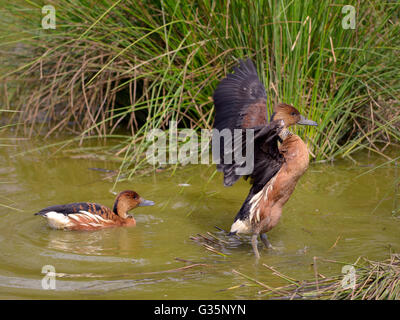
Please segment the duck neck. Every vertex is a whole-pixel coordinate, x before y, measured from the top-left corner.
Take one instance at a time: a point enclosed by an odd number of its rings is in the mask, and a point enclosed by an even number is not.
[[[285,127],[283,128],[279,134],[280,139],[283,141],[288,137],[292,135],[292,133]]]
[[[115,214],[121,218],[126,220],[127,216],[128,209],[126,205],[123,201],[119,201],[117,198],[114,204],[113,210],[114,214]]]

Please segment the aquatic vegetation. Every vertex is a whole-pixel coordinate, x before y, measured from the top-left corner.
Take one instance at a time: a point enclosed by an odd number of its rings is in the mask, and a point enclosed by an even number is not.
[[[360,257],[353,263],[347,263],[330,259],[314,257],[312,264],[312,269],[314,273],[314,279],[300,280],[292,277],[281,272],[274,267],[263,263],[266,272],[272,271],[272,274],[286,283],[286,284],[279,287],[273,287],[262,281],[237,270],[233,268],[232,273],[248,281],[223,290],[239,290],[244,287],[253,287],[257,289],[256,296],[268,299],[303,299],[358,300],[376,300],[391,299],[396,300],[400,299],[400,254],[391,253],[389,258],[382,261],[376,261],[368,259],[365,257]],[[229,259],[230,253],[237,243],[243,240],[237,235],[234,239],[226,237],[227,232],[217,227],[221,232],[207,232],[207,234],[198,234],[189,238],[212,253]],[[342,273],[337,275],[327,276],[322,275],[317,267],[323,264],[342,266]],[[329,250],[336,246],[337,240]]]
[[[235,270],[231,271],[241,276],[263,288],[257,293],[265,298],[280,299],[318,299],[341,300],[396,300],[400,299],[400,279],[398,276],[400,272],[400,254],[391,254],[389,258],[383,261],[375,261],[360,257],[354,264],[348,264],[338,261],[314,258],[314,266],[316,261],[321,262],[341,265],[353,268],[354,276],[354,283],[350,283],[345,274],[330,277],[326,277],[316,272],[316,277],[314,280],[302,281],[294,279],[281,273],[273,267],[263,264],[268,269],[272,271],[274,275],[291,284],[276,288],[271,287],[253,278],[247,276]]]
[[[318,128],[299,128],[297,133],[302,137],[307,137],[311,153],[316,160],[329,160],[342,156],[351,158],[354,152],[365,149],[385,156],[386,146],[397,144],[400,138],[399,78],[400,68],[398,53],[400,42],[399,3],[374,1],[363,3],[352,1],[224,1],[209,0],[198,2],[164,0],[159,2],[143,0],[117,1],[113,0],[95,1],[70,0],[52,2],[56,10],[56,29],[43,29],[41,25],[43,1],[16,2],[2,5],[8,14],[0,20],[1,62],[1,108],[21,111],[10,116],[9,123],[19,123],[18,130],[29,136],[40,134],[48,136],[67,131],[73,134],[72,142],[82,143],[88,137],[97,139],[115,137],[113,146],[104,150],[108,155],[118,157],[121,164],[120,172],[130,179],[135,171],[146,165],[143,155],[148,145],[146,134],[153,128],[167,129],[171,120],[177,120],[179,128],[203,129],[212,127],[214,112],[211,96],[216,85],[240,58],[249,57],[255,61],[260,76],[266,86],[270,111],[273,104],[282,101],[296,106],[302,114],[320,123]],[[355,29],[345,29],[342,24],[348,13],[342,11],[344,5],[353,5],[356,10]]]

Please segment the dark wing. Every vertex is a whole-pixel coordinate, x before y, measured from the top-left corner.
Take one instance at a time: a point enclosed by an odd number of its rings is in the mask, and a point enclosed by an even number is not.
[[[105,218],[112,214],[110,209],[104,206],[94,203],[81,202],[83,203],[74,203],[62,205],[56,205],[45,208],[34,214],[37,215],[44,215],[47,213],[52,211],[66,215],[79,213],[79,211],[85,211],[105,217]]]
[[[216,113],[214,126],[217,130],[240,128],[252,128],[267,123],[267,98],[265,89],[258,77],[256,69],[252,61],[249,59],[245,61],[240,60],[240,65],[233,69],[234,73],[227,75],[220,83],[214,93],[213,97]]]
[[[264,187],[278,172],[284,162],[284,157],[278,150],[279,133],[283,126],[283,124],[279,121],[271,121],[268,125],[256,130],[254,142],[255,146],[254,163],[254,169],[251,175],[249,176],[252,186],[247,197],[237,215],[235,221],[239,219],[244,221],[250,213],[251,201],[255,195],[261,191]]]
[[[273,121],[260,129],[255,130],[254,153],[254,169],[250,176],[250,181],[253,186],[252,188],[255,193],[258,193],[279,170],[284,162],[284,158],[278,149],[279,134],[283,128],[283,122],[279,121]]]
[[[217,170],[224,172],[224,186],[232,186],[242,175],[246,179],[250,177],[250,181],[254,188],[257,192],[262,189],[265,185],[279,170],[283,163],[284,159],[278,148],[279,134],[284,125],[279,121],[272,121],[266,125],[244,130],[242,131],[241,142],[235,142],[236,148],[241,148],[240,152],[234,149],[233,153],[238,153],[243,152],[245,156],[240,161],[234,160],[227,164],[223,163],[217,165]],[[246,141],[246,135],[250,129],[253,131],[253,139],[247,142],[253,145],[253,151],[247,150]],[[249,168],[249,164],[252,170],[243,174],[244,168]]]
[[[234,74],[228,74],[226,78],[221,81],[214,94],[214,102],[216,113],[214,128],[219,131],[213,133],[213,140],[220,139],[222,130],[229,130],[232,138],[232,140],[227,139],[220,143],[220,148],[212,151],[214,159],[217,163],[217,170],[224,172],[224,186],[232,186],[242,175],[238,173],[238,169],[244,167],[245,163],[236,161],[234,157],[235,148],[241,147],[242,154],[246,155],[245,138],[245,132],[243,131],[242,136],[234,136],[234,129],[254,129],[254,170],[252,174],[248,174],[251,178],[252,183],[258,184],[264,182],[268,182],[267,178],[271,178],[271,172],[275,172],[276,168],[280,166],[281,160],[281,156],[278,149],[278,135],[282,127],[278,122],[267,123],[267,98],[265,89],[259,79],[254,65],[250,59],[245,61],[241,60],[239,66],[234,69]],[[224,162],[226,155],[229,155],[228,160]],[[241,137],[242,143],[237,143]]]

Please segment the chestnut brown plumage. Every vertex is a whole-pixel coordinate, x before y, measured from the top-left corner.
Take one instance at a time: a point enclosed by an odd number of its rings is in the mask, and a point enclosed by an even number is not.
[[[305,144],[299,137],[288,130],[290,126],[297,124],[316,126],[316,122],[304,118],[296,108],[288,104],[280,103],[275,106],[270,121],[267,121],[267,98],[265,90],[258,77],[254,63],[249,59],[245,61],[241,60],[239,66],[235,67],[233,74],[229,74],[220,83],[215,91],[213,96],[216,113],[214,128],[218,130],[230,130],[232,134],[235,129],[253,130],[254,138],[252,142],[254,146],[254,168],[251,174],[244,176],[245,179],[250,178],[251,188],[232,225],[230,234],[243,233],[251,233],[254,253],[258,258],[257,240],[258,234],[267,248],[272,247],[265,234],[277,224],[282,213],[283,205],[287,202],[299,179],[307,169],[309,161],[308,151]],[[235,146],[227,146],[224,142],[221,146],[217,157],[220,161],[216,168],[224,174],[224,186],[231,186],[241,177],[238,170],[244,164],[233,161],[224,164],[222,155],[235,151]],[[245,144],[241,143],[243,150],[246,154]]]
[[[50,206],[41,210],[35,214],[46,218],[50,226],[55,229],[74,230],[95,230],[115,226],[135,226],[136,222],[134,218],[126,213],[139,206],[149,206],[154,205],[154,202],[141,198],[135,191],[127,190],[119,193],[115,200],[113,210],[105,206],[94,203],[84,202],[61,205]]]

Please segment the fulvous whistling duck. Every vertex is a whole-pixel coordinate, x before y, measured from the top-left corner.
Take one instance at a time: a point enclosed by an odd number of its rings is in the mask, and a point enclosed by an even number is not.
[[[282,209],[294,190],[299,179],[305,172],[308,167],[309,159],[307,145],[297,136],[287,129],[294,124],[317,126],[316,122],[304,118],[297,109],[290,105],[281,102],[275,106],[270,121],[267,121],[267,98],[265,89],[258,77],[256,68],[249,58],[247,61],[240,61],[240,65],[234,68],[234,72],[222,80],[215,91],[213,97],[216,113],[214,128],[220,131],[226,129],[254,129],[254,165],[252,173],[244,177],[250,177],[251,188],[231,227],[229,235],[233,235],[237,233],[252,233],[252,245],[255,255],[259,259],[259,253],[257,247],[257,239],[258,235],[267,248],[272,248],[265,233],[272,229],[278,222],[282,213]],[[224,186],[232,186],[241,176],[236,174],[235,169],[239,168],[242,164],[234,162],[224,164],[222,160],[217,166],[217,170],[224,172]]]
[[[135,226],[136,222],[134,218],[126,213],[139,206],[150,206],[155,205],[153,201],[146,200],[142,198],[135,192],[130,190],[119,192],[117,196],[112,211],[110,208],[94,203],[85,202],[51,206],[41,210],[34,214],[45,217],[50,227],[55,229],[74,230],[95,230],[115,226]]]

